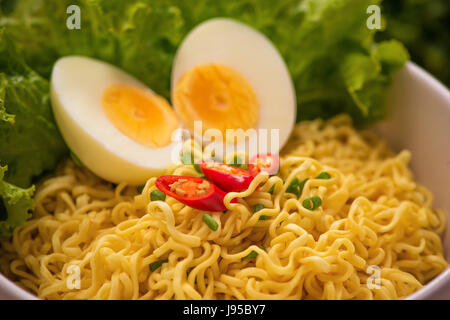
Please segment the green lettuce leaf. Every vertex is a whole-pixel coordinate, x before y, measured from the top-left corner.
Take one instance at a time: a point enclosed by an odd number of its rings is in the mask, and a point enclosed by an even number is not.
[[[29,187],[33,177],[40,175],[43,171],[53,169],[62,156],[66,154],[67,150],[53,118],[50,104],[49,91],[49,82],[28,67],[24,62],[21,55],[15,50],[14,45],[0,30],[0,165],[8,165],[9,170],[6,175],[5,180],[21,187]]]
[[[0,26],[4,25],[23,51],[27,62],[44,77],[48,77],[54,62],[58,57],[71,54],[83,54],[113,63],[132,74],[166,98],[170,99],[170,72],[174,55],[184,36],[198,24],[207,19],[220,16],[230,17],[248,24],[264,33],[276,46],[286,61],[296,89],[298,104],[297,120],[330,117],[343,112],[349,113],[360,126],[372,123],[385,117],[384,99],[393,71],[402,67],[409,57],[404,47],[398,42],[387,41],[378,45],[373,40],[376,30],[370,30],[366,27],[367,7],[373,4],[380,5],[382,0],[198,0],[194,2],[182,0],[79,0],[18,0],[9,9],[4,18],[0,18]],[[67,17],[66,8],[72,4],[79,5],[81,12],[81,30],[70,30],[65,27]]]
[[[34,191],[34,186],[26,189],[20,188],[8,183],[3,180],[7,167],[0,167],[0,237],[7,237],[11,235],[15,227],[23,225],[27,219],[31,217],[30,211],[32,208],[34,203],[32,198]]]
[[[4,34],[4,30],[0,28],[0,237],[10,236],[15,227],[22,225],[31,215],[30,211],[33,206],[34,185],[30,187],[33,178],[54,167],[67,150],[54,121],[50,106],[49,93],[49,82],[40,76],[26,65],[21,54],[17,51],[13,42]],[[8,165],[9,170],[5,171],[7,167],[1,165]]]

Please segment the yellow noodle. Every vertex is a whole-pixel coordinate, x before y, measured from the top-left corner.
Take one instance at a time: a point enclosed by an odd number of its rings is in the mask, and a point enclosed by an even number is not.
[[[149,179],[140,195],[135,188],[122,184],[115,186],[96,177],[87,170],[67,161],[50,177],[39,186],[33,218],[14,232],[12,239],[1,243],[0,270],[18,284],[44,299],[401,299],[419,289],[448,266],[443,254],[440,236],[445,227],[444,212],[432,208],[433,197],[429,191],[415,182],[408,165],[411,155],[407,150],[395,155],[383,141],[370,132],[354,130],[348,116],[340,116],[326,122],[319,120],[299,123],[282,154],[279,175],[270,177],[265,174],[259,174],[244,192],[227,194],[225,201],[228,210],[224,213],[210,213],[219,226],[214,232],[202,220],[202,213],[167,197],[165,201],[150,201],[150,193],[155,190],[155,178]],[[300,198],[286,191],[293,178],[300,180],[308,178]],[[172,165],[168,173],[182,175],[200,176],[191,165]],[[320,196],[323,205],[313,211],[303,208],[302,201],[312,196]],[[80,289],[67,286],[73,270],[79,270]],[[367,285],[372,276],[367,267],[379,270],[379,287]],[[168,259],[158,269],[151,271],[149,266],[154,262]],[[323,170],[331,175],[331,179],[316,179]],[[265,208],[253,214],[255,204],[263,204]],[[246,257],[253,252],[258,254],[253,258]],[[197,144],[195,154],[202,152]],[[230,203],[233,198],[238,198],[238,203]],[[258,220],[264,215],[267,220]]]

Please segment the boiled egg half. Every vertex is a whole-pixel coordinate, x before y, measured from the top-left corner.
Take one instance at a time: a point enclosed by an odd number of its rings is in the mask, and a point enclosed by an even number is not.
[[[228,18],[214,18],[199,25],[191,31],[183,41],[177,52],[173,65],[171,83],[171,93],[172,103],[177,114],[186,127],[193,132],[195,121],[201,121],[203,131],[214,129],[220,131],[225,139],[227,129],[239,130],[258,129],[266,129],[268,145],[272,143],[269,138],[273,129],[278,130],[278,150],[266,146],[267,151],[278,152],[288,139],[296,120],[296,97],[294,87],[288,70],[281,56],[269,39],[249,26]],[[224,143],[230,143],[224,139]]]
[[[143,184],[148,178],[162,174],[170,163],[173,149],[172,134],[180,125],[173,110],[165,99],[154,92],[132,76],[112,65],[91,58],[76,56],[68,56],[58,60],[54,66],[51,78],[51,100],[56,122],[67,144],[85,166],[102,178],[115,183],[124,182],[135,185]]]

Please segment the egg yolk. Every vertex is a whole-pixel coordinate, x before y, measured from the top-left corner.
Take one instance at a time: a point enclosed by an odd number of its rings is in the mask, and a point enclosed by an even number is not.
[[[154,148],[166,146],[171,142],[171,133],[180,126],[174,112],[165,99],[144,89],[139,88],[128,85],[119,84],[110,86],[103,92],[102,103],[103,109],[106,115],[111,122],[117,129],[130,138],[143,145]]]
[[[175,110],[184,124],[193,131],[194,121],[201,120],[203,129],[219,129],[224,135],[227,129],[241,129],[245,130],[256,127],[258,121],[259,111],[259,105],[257,97],[252,87],[242,75],[233,69],[224,65],[212,63],[198,66],[188,71],[182,76],[175,89],[174,100],[174,104]]]

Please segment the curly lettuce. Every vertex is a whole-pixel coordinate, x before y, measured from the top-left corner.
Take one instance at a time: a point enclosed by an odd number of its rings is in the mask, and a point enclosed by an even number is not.
[[[53,169],[62,156],[66,153],[67,149],[57,128],[51,110],[49,96],[49,83],[26,65],[21,56],[15,49],[14,43],[0,29],[0,237],[9,236],[14,228],[23,224],[30,216],[29,212],[33,204],[32,198],[34,187],[30,187],[33,177],[38,176],[47,170]],[[5,164],[9,167],[7,172]]]
[[[374,4],[380,5],[382,0],[198,0],[194,3],[183,0],[80,0],[20,0],[11,5],[5,18],[0,18],[0,25],[5,25],[23,51],[28,63],[44,76],[48,77],[54,62],[58,57],[71,54],[83,54],[104,60],[117,65],[135,76],[166,98],[170,98],[170,72],[174,55],[183,38],[191,29],[204,20],[219,16],[230,17],[251,25],[269,37],[285,59],[295,84],[298,101],[298,120],[329,117],[342,112],[350,113],[357,125],[366,125],[382,119],[386,113],[384,106],[385,94],[394,70],[398,70],[410,57],[401,43],[389,41],[377,43],[373,40],[376,30],[369,30],[366,25],[368,6]],[[73,4],[79,5],[81,12],[81,30],[70,30],[64,26],[67,18],[66,8]]]
[[[31,216],[30,210],[32,209],[34,202],[32,198],[34,191],[34,186],[24,189],[8,183],[3,180],[7,167],[0,167],[0,237],[5,237],[10,236],[15,228],[24,224]]]
[[[27,66],[23,61],[20,54],[15,50],[14,45],[0,30],[0,165],[9,165],[5,180],[21,187],[29,187],[33,177],[40,175],[44,171],[53,169],[56,164],[67,151],[66,147],[54,120],[50,105],[49,88],[49,80],[43,78]]]

